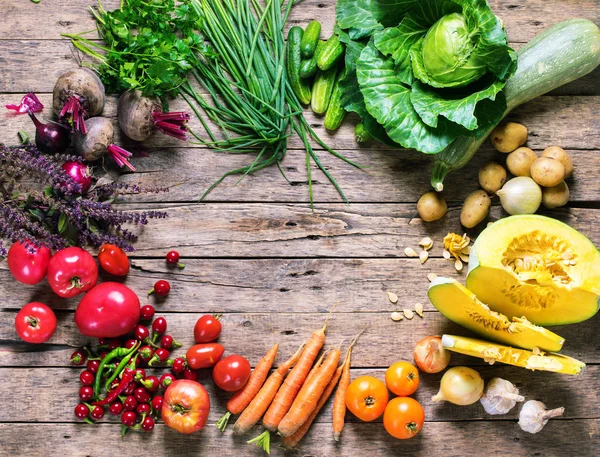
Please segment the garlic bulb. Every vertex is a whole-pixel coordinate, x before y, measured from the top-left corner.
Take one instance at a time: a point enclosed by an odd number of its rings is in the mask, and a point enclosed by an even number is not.
[[[546,424],[550,418],[563,415],[564,411],[564,407],[558,408],[551,410],[546,410],[545,404],[539,401],[531,400],[526,402],[520,412],[518,423],[522,430],[534,434],[540,432]]]
[[[499,378],[494,378],[488,382],[483,395],[479,400],[488,414],[495,415],[506,414],[515,406],[517,402],[523,402],[525,398],[519,394],[519,390],[509,381]]]
[[[520,176],[522,177],[516,177],[508,181],[504,185],[496,194],[500,197],[500,201],[502,206],[506,212],[512,215],[521,214],[532,214],[536,212],[540,205],[542,200],[542,192],[540,186],[530,177]]]

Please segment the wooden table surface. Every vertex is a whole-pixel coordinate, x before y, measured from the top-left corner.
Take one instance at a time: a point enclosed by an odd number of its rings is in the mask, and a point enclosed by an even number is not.
[[[503,158],[486,144],[466,168],[448,178],[446,190],[450,210],[443,220],[425,225],[417,216],[415,201],[427,190],[431,162],[423,155],[370,144],[359,148],[352,137],[356,119],[348,118],[335,136],[326,133],[319,118],[307,114],[316,129],[329,144],[368,168],[359,171],[321,152],[323,162],[336,177],[352,203],[346,207],[321,173],[314,169],[316,209],[310,210],[303,153],[296,138],[282,166],[292,184],[286,183],[275,168],[248,177],[235,187],[235,178],[224,181],[204,203],[196,203],[206,188],[224,172],[249,161],[252,157],[221,155],[157,135],[142,148],[124,140],[125,145],[148,153],[132,160],[139,172],[122,174],[121,182],[169,186],[169,193],[130,197],[120,205],[129,209],[167,209],[170,218],[150,223],[140,237],[126,284],[142,296],[157,279],[169,279],[173,289],[166,301],[150,300],[168,320],[171,334],[187,346],[192,343],[192,327],[201,313],[223,313],[222,342],[229,353],[241,353],[254,365],[275,341],[280,343],[280,361],[320,326],[333,303],[340,302],[328,326],[327,347],[349,340],[363,327],[369,326],[354,350],[352,375],[370,374],[383,378],[385,368],[398,359],[411,359],[414,344],[425,335],[446,333],[470,334],[442,317],[426,300],[427,274],[433,272],[464,280],[442,256],[441,238],[449,231],[459,231],[460,202],[477,187],[477,170],[486,160]],[[72,316],[78,300],[58,300],[45,284],[23,287],[12,280],[4,262],[0,262],[0,456],[128,456],[167,455],[241,456],[262,454],[243,439],[219,433],[213,425],[223,413],[226,396],[213,387],[209,372],[200,377],[210,392],[212,403],[208,427],[193,436],[179,435],[160,423],[151,434],[131,433],[121,439],[119,424],[111,418],[94,427],[75,419],[79,370],[68,366],[71,352],[88,341],[77,332]],[[565,416],[551,421],[539,435],[524,434],[516,423],[519,407],[504,416],[488,416],[479,404],[463,407],[430,402],[439,385],[439,375],[424,375],[416,398],[424,405],[427,421],[420,436],[404,443],[388,436],[381,423],[360,423],[349,414],[341,445],[333,444],[330,406],[320,415],[296,455],[307,456],[471,455],[584,456],[599,455],[600,316],[582,323],[554,329],[567,340],[563,352],[589,364],[580,377],[534,372],[502,365],[488,366],[474,358],[453,356],[453,363],[477,367],[486,380],[496,376],[512,380],[527,398],[541,400],[551,408],[565,406]],[[522,107],[509,116],[529,127],[529,146],[538,151],[556,143],[571,152],[576,170],[571,185],[572,199],[568,208],[546,212],[578,229],[600,246],[600,74],[599,70]],[[35,91],[46,106],[51,106],[51,92],[58,74],[75,66],[79,58],[62,34],[94,29],[88,10],[91,0],[1,0],[0,5],[0,105],[18,101],[26,91]],[[515,49],[549,26],[570,17],[585,17],[600,25],[600,0],[492,0],[491,7],[503,20]],[[54,307],[60,324],[54,336],[43,346],[22,344],[13,329],[15,314],[24,304],[35,299]],[[325,34],[332,31],[335,14],[335,0],[305,0],[293,10],[292,21],[304,25],[315,17],[323,22]],[[29,118],[0,113],[0,142],[15,144],[18,129],[34,133]],[[415,247],[424,235],[436,242],[425,265],[404,256],[404,247]],[[389,314],[396,309],[411,308],[418,302],[425,304],[425,317],[393,323]],[[173,247],[183,255],[186,269],[174,271],[166,266],[163,255]],[[104,115],[115,119],[115,97],[109,98]],[[401,297],[397,306],[387,300],[387,290]],[[493,206],[491,220],[505,216],[498,206]],[[107,9],[117,7],[118,0],[104,0]],[[283,455],[275,439],[272,455]]]

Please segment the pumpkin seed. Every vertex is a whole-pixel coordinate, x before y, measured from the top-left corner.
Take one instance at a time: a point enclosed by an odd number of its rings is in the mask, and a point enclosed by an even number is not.
[[[443,252],[443,258],[445,259],[449,259],[451,258],[451,254],[448,250],[444,249]]]
[[[460,258],[463,262],[468,263],[469,261],[469,256],[462,252],[458,254]]]
[[[391,319],[394,321],[400,321],[404,318],[401,312],[392,312],[391,315]]]
[[[394,304],[398,302],[398,296],[394,293],[390,291],[388,291],[388,298],[390,302]]]
[[[427,251],[431,249],[433,245],[433,240],[430,239],[432,238],[426,237],[419,242],[419,246],[421,246]]]
[[[404,254],[408,257],[418,257],[418,255],[414,249],[410,247],[408,247],[404,249]]]
[[[421,264],[424,264],[426,260],[427,260],[429,255],[427,251],[421,251],[419,255],[419,257]]]
[[[408,309],[403,309],[404,316],[408,319],[410,320],[411,319],[414,317],[414,314],[412,310]]]
[[[463,267],[463,264],[460,259],[456,259],[455,264],[455,269],[458,271],[462,271]]]
[[[416,314],[418,314],[422,319],[423,317],[423,304],[419,303],[418,303],[416,304],[415,305],[415,310]]]
[[[437,278],[438,276],[437,274],[433,273],[429,273],[427,276],[428,280],[431,282]]]

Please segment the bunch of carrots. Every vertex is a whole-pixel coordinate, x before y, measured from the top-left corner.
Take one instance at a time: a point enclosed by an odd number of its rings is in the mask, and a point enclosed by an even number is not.
[[[262,419],[262,423],[266,430],[261,434],[248,442],[261,447],[269,454],[270,448],[271,431],[282,435],[284,447],[294,448],[307,432],[315,418],[337,386],[333,409],[333,436],[338,441],[343,430],[346,407],[345,401],[346,391],[350,382],[350,364],[352,349],[360,333],[352,340],[342,364],[338,366],[341,356],[340,346],[325,353],[315,362],[325,342],[326,320],[322,328],[314,332],[306,343],[301,346],[292,357],[282,364],[269,376],[270,371],[278,351],[278,344],[274,345],[266,355],[260,360],[244,388],[229,399],[227,403],[227,413],[216,423],[219,430],[224,431],[232,414],[239,416],[234,426],[234,433],[241,435],[247,432]]]

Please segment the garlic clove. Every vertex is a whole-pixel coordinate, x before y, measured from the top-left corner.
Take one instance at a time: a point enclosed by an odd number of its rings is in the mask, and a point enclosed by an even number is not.
[[[525,398],[519,394],[519,390],[509,381],[499,378],[494,378],[488,382],[483,395],[480,400],[481,403],[487,413],[493,415],[499,415],[508,413],[515,406],[517,402],[523,402]]]
[[[540,432],[546,424],[550,418],[555,417],[562,416],[564,412],[565,408],[563,407],[550,410],[546,410],[545,404],[539,401],[531,400],[524,404],[520,412],[518,423],[522,430],[534,434]]]

